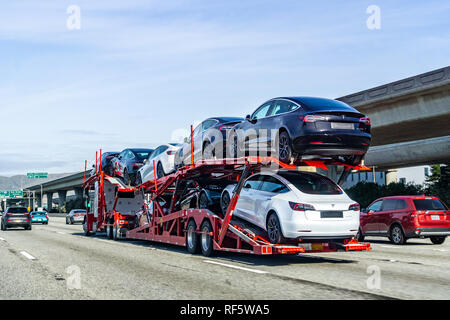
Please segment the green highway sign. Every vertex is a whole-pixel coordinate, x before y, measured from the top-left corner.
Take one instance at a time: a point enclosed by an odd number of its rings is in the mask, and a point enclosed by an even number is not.
[[[33,179],[48,178],[48,173],[46,172],[43,172],[39,173],[27,173],[27,178],[29,179]]]
[[[22,198],[23,196],[23,191],[21,190],[7,190],[5,191],[0,191],[0,198],[14,199],[15,198]]]

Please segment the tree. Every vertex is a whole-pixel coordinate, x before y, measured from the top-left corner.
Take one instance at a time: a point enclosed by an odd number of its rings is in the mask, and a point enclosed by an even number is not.
[[[446,205],[450,204],[450,169],[448,165],[432,165],[431,168],[431,174],[426,178],[425,187],[426,194],[430,196],[435,196],[441,199]]]

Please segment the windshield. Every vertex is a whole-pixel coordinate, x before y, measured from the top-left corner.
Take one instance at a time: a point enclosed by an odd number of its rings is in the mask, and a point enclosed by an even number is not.
[[[342,191],[334,182],[327,178],[322,176],[310,173],[286,172],[280,172],[279,175],[285,178],[299,190],[304,193],[311,194],[329,195],[336,194],[342,194]]]
[[[300,103],[303,107],[309,111],[319,111],[328,110],[341,111],[345,111],[358,112],[354,108],[340,101],[329,99],[309,97],[302,97],[299,98],[292,99]]]
[[[8,211],[8,213],[26,213],[29,211],[25,208],[22,208],[17,207],[13,208],[10,208]]]
[[[147,159],[149,156],[151,152],[135,152],[136,157],[139,159]]]
[[[436,199],[417,199],[413,201],[417,211],[437,210],[446,210],[445,206],[444,205],[440,200]]]
[[[46,215],[46,212],[31,212],[31,215]]]

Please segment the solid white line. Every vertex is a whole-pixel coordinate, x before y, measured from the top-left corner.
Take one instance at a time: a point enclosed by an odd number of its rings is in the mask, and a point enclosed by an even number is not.
[[[0,237],[0,241],[5,241],[6,243],[6,240],[5,239]]]
[[[25,251],[21,251],[20,253],[24,256],[30,260],[34,260],[37,259]]]
[[[58,232],[56,233],[65,235],[66,233],[58,231]]]
[[[242,270],[256,273],[260,274],[264,274],[269,272],[255,269],[251,269],[243,267],[227,264],[222,263],[214,261],[206,260],[203,261],[207,263],[219,265],[231,268],[238,269]]]

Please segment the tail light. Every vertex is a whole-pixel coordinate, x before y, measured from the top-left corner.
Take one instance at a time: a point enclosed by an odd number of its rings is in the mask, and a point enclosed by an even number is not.
[[[233,128],[235,126],[233,125],[223,125],[219,127],[219,129],[220,131],[229,130]]]
[[[326,117],[318,115],[306,115],[303,119],[304,122],[309,122],[324,121],[326,120]]]
[[[166,152],[168,156],[169,155],[174,155],[176,152],[172,150],[170,150]]]
[[[311,204],[307,204],[299,203],[289,202],[289,204],[292,210],[298,211],[315,210],[314,206],[310,205]]]
[[[360,205],[357,203],[353,204],[352,203],[349,207],[349,210],[358,211],[360,211]]]
[[[134,168],[138,168],[142,166],[144,164],[140,163],[134,163],[133,166]]]
[[[360,123],[362,123],[368,126],[372,125],[371,124],[370,118],[368,117],[364,117],[359,119]]]

